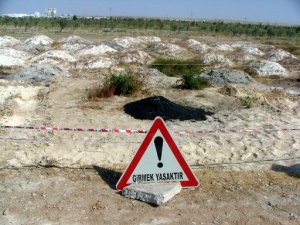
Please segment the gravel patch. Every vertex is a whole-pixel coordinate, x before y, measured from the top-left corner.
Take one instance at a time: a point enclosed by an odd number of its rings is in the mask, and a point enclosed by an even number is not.
[[[9,77],[9,79],[15,80],[19,80],[33,82],[48,82],[55,77],[69,77],[70,75],[67,71],[57,66],[49,64],[35,64],[27,67],[23,69],[18,73],[14,75]]]
[[[209,79],[212,85],[217,86],[221,86],[225,84],[232,83],[236,83],[247,84],[256,83],[256,80],[253,78],[248,74],[243,71],[239,70],[220,70],[214,69],[216,70],[210,70],[203,74],[200,75]]]

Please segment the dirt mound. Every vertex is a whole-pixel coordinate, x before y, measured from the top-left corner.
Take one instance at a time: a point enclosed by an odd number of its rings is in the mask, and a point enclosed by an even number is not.
[[[124,107],[124,111],[136,119],[149,120],[154,120],[158,116],[162,117],[165,121],[170,120],[175,120],[177,119],[182,121],[187,120],[195,120],[197,121],[206,120],[206,115],[212,115],[212,112],[208,112],[202,109],[193,108],[185,106],[179,105],[170,101],[162,96],[154,96],[126,104]]]
[[[49,37],[45,35],[38,35],[34,36],[30,38],[25,40],[24,42],[25,44],[29,44],[45,46],[49,46],[55,41]]]
[[[223,85],[229,83],[239,83],[246,84],[255,83],[256,81],[248,74],[243,71],[239,70],[222,70],[214,69],[216,70],[211,70],[201,75],[204,77],[208,78],[210,81],[214,86],[218,86]]]
[[[251,62],[249,65],[249,70],[253,73],[257,74],[259,76],[271,76],[275,75],[279,76],[284,77],[288,76],[288,72],[284,67],[279,64],[275,62],[264,60],[258,61],[260,60],[258,60]]]
[[[11,77],[12,80],[20,80],[32,82],[48,82],[55,77],[69,77],[70,75],[67,71],[55,65],[47,64],[34,64],[25,68],[18,73]]]
[[[215,66],[216,68],[218,67],[229,66],[234,66],[234,63],[231,61],[225,56],[221,54],[220,54],[209,53],[204,55],[199,59],[206,65]]]
[[[2,36],[4,37],[0,37],[0,47],[10,47],[20,43],[20,41],[12,37],[8,36]]]
[[[92,42],[88,40],[76,35],[73,35],[68,37],[62,38],[57,42],[64,43],[80,44],[88,45],[91,45],[92,43]]]
[[[25,65],[25,61],[24,60],[12,57],[3,55],[0,55],[0,67],[7,68],[11,68],[20,67]]]

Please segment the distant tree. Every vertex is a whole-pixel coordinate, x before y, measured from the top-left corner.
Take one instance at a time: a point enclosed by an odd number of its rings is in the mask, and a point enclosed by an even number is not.
[[[256,37],[257,36],[259,35],[259,29],[260,31],[259,27],[255,26],[253,30],[252,28],[252,36]]]
[[[74,21],[78,19],[76,15],[74,15],[73,18]]]
[[[60,32],[62,32],[62,30],[68,26],[68,20],[65,18],[63,18],[59,20]]]
[[[29,17],[27,20],[26,18],[25,25],[25,32],[32,27],[33,23],[31,19]]]
[[[231,29],[232,35],[233,36],[237,36],[239,33],[239,27],[234,27]]]
[[[18,18],[18,27],[20,28],[24,26],[25,26],[25,22],[24,18]]]
[[[268,27],[267,30],[267,34],[268,38],[273,38],[271,37],[275,36],[275,29],[272,27]]]
[[[158,26],[160,31],[163,29],[164,25],[164,24],[160,19],[158,22]]]
[[[246,37],[249,37],[252,33],[252,29],[253,31],[252,27],[248,26],[249,27],[246,27],[244,32],[245,32]]]
[[[15,29],[16,28],[18,24],[18,20],[15,18],[13,22],[14,24]]]
[[[73,29],[73,33],[80,25],[78,21],[73,21],[72,25]]]
[[[111,19],[109,21],[108,27],[109,26],[111,33],[113,31],[117,24],[115,20]]]
[[[146,29],[148,29],[150,25],[150,21],[148,20],[147,19],[144,23],[144,29],[148,30]]]
[[[287,35],[288,35],[290,39],[296,34],[296,30],[292,27],[289,27],[287,31]]]
[[[266,36],[267,32],[264,28],[262,28],[262,27],[258,29],[258,35],[259,37],[263,37]]]
[[[189,32],[191,25],[191,23],[187,22],[185,27],[187,32],[188,30]]]
[[[178,24],[174,22],[173,21],[170,25],[170,27],[171,31],[175,32],[178,28]]]

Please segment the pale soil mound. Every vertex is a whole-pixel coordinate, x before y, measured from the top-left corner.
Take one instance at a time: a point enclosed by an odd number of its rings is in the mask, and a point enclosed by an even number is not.
[[[239,70],[219,70],[216,69],[208,71],[205,73],[200,75],[209,79],[212,85],[216,86],[220,86],[229,83],[236,83],[247,84],[256,83],[256,80],[253,78],[248,74],[243,71]]]
[[[203,64],[218,67],[226,66],[230,66],[230,67],[234,65],[234,63],[225,56],[221,54],[207,53],[200,57],[200,62],[201,60]]]
[[[157,54],[167,57],[184,57],[185,55],[189,55],[189,53],[187,49],[180,46],[176,44],[171,43],[167,43],[157,42],[159,43],[155,43],[150,49],[152,51]]]
[[[0,55],[0,67],[7,68],[12,68],[21,67],[25,65],[26,64],[24,60],[17,58],[12,57],[10,56]]]
[[[145,64],[149,64],[155,60],[146,52],[141,50],[123,50],[118,57],[117,55],[116,58],[118,58],[120,62],[127,63],[134,63]]]
[[[14,48],[4,48],[0,49],[0,55],[7,56],[20,59],[24,60],[28,59],[33,56],[32,55],[26,52],[13,49]]]
[[[281,49],[273,49],[268,53],[267,58],[268,60],[276,62],[287,58],[297,59],[297,57],[290,53]]]
[[[88,46],[83,49],[82,49],[76,53],[77,55],[77,56],[81,57],[90,55],[91,56],[102,56],[109,53],[113,53],[117,52],[117,51],[109,46],[108,46],[104,44],[101,44],[96,46],[94,45]]]
[[[273,76],[275,75],[283,77],[287,77],[288,75],[288,71],[282,66],[278,63],[270,61],[264,60],[258,61],[260,60],[255,60],[249,64],[249,70],[259,76]]]
[[[49,64],[34,64],[21,70],[21,71],[14,75],[10,77],[10,79],[27,81],[32,82],[48,82],[54,78],[55,77],[69,77],[70,75],[67,71],[57,66]]]
[[[230,52],[235,50],[228,44],[224,43],[217,43],[210,46],[216,51],[228,51]]]
[[[48,63],[56,65],[60,64],[63,65],[68,65],[68,64],[76,62],[77,60],[75,57],[68,53],[64,51],[58,50],[51,50],[32,58],[33,63],[34,62],[37,62],[41,64],[46,63]]]
[[[159,37],[147,36],[139,36],[137,37],[128,37],[114,38],[112,41],[121,46],[125,48],[136,47],[140,47],[144,46],[148,43],[152,43],[161,42],[161,40]]]
[[[35,36],[34,36],[30,38],[25,40],[24,43],[27,44],[37,45],[48,46],[53,45],[51,44],[55,41],[49,37],[45,35],[37,35]]]
[[[79,36],[75,35],[70,35],[72,36],[65,37],[58,40],[58,42],[62,43],[66,43],[79,44],[89,45],[93,44],[92,42]]]
[[[61,45],[59,49],[65,51],[72,53],[74,53],[86,47],[87,45],[79,43],[66,43],[62,45]]]
[[[0,47],[11,47],[15,45],[20,43],[20,41],[10,36],[2,36],[4,37],[0,37]]]
[[[96,58],[85,58],[78,61],[74,64],[73,68],[76,69],[80,70],[85,69],[92,69],[90,70],[104,68],[109,68],[116,64],[116,61],[113,59],[106,57],[98,57]]]

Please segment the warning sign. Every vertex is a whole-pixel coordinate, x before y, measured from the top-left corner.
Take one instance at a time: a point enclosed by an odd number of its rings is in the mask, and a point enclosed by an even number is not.
[[[157,117],[131,162],[122,175],[116,186],[117,190],[121,190],[128,185],[133,183],[156,182],[161,182],[180,181],[183,188],[192,187],[196,187],[200,184],[198,180],[175,143],[162,118]]]

